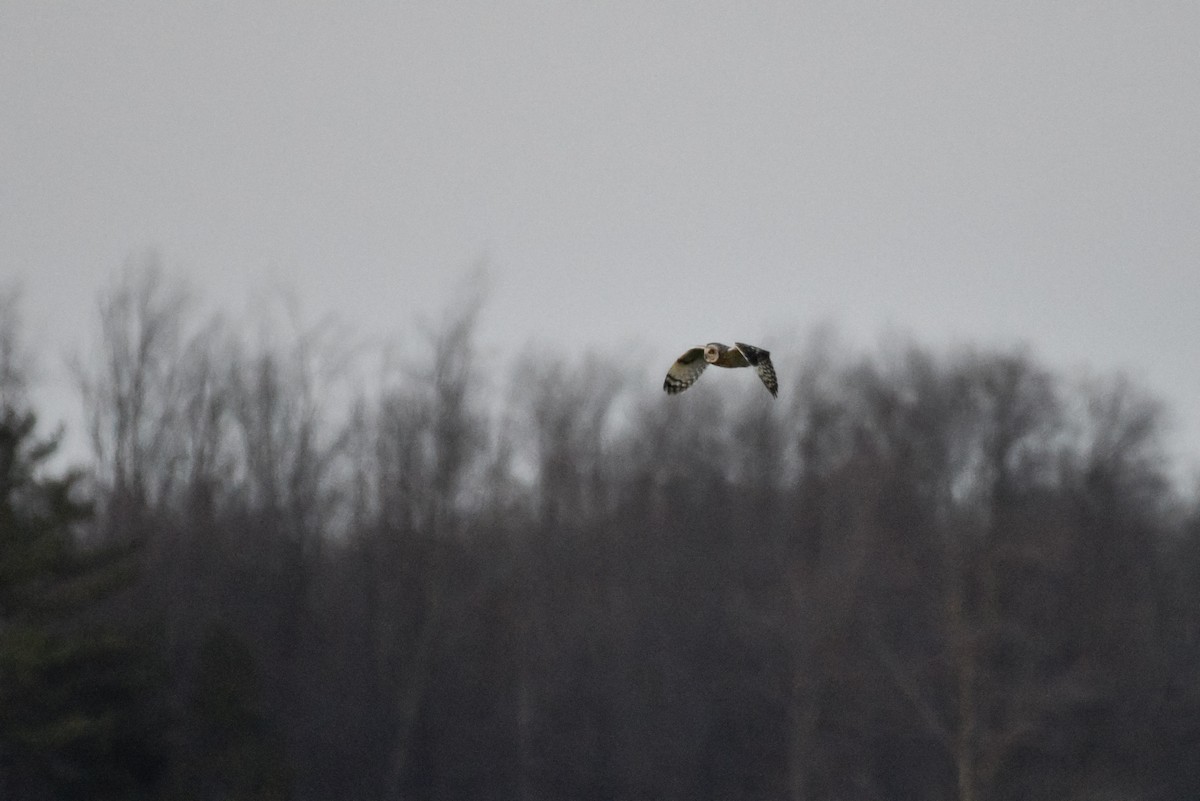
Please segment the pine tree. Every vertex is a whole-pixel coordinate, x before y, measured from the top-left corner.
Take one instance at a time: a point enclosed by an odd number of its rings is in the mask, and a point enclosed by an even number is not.
[[[129,638],[103,622],[99,613],[105,600],[130,580],[130,553],[82,548],[77,529],[90,513],[88,505],[77,499],[79,474],[47,476],[46,463],[57,447],[56,439],[38,440],[35,415],[7,405],[0,409],[0,798],[134,797],[149,792],[160,761],[157,752],[158,716],[151,713],[155,676],[145,652]]]

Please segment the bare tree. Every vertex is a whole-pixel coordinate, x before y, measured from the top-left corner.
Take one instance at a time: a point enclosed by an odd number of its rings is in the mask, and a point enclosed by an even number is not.
[[[380,400],[375,457],[379,519],[362,545],[371,562],[372,636],[391,721],[384,786],[389,797],[400,794],[413,746],[414,733],[437,659],[485,586],[465,593],[453,592],[457,556],[472,531],[472,510],[478,511],[478,495],[471,481],[484,467],[487,441],[472,389],[479,385],[480,374],[475,370],[472,337],[484,297],[469,291],[464,302],[451,310],[441,325],[426,331],[426,347],[402,350],[407,376]],[[427,360],[410,361],[413,352],[428,354]]]
[[[516,367],[517,405],[525,411],[525,419],[518,424],[523,434],[522,456],[531,462],[536,478],[540,517],[544,524],[567,531],[574,523],[604,514],[608,507],[604,495],[604,471],[608,454],[606,439],[614,424],[611,413],[625,385],[625,380],[613,366],[607,365],[596,355],[588,355],[578,364],[569,366],[549,358],[539,350],[539,354]]]
[[[348,391],[341,386],[350,378],[347,335],[327,319],[305,328],[294,305],[288,305],[286,322],[265,318],[259,344],[251,350],[234,342],[225,353],[228,369],[226,399],[236,434],[244,495],[243,503],[259,512],[267,525],[279,527],[275,534],[292,542],[303,558],[318,548],[332,523],[341,517],[337,508],[344,500],[334,488],[332,479],[339,478],[348,434],[343,420],[349,411],[340,405],[348,400]]]
[[[77,358],[76,371],[83,395],[99,479],[116,509],[155,505],[169,497],[179,477],[180,451],[177,435],[181,423],[180,376],[185,331],[190,305],[186,292],[169,286],[156,257],[150,255],[142,265],[128,267],[114,286],[99,302],[101,334],[97,352]]]
[[[31,355],[26,349],[20,337],[20,293],[18,287],[0,288],[0,409],[18,408],[28,401],[28,380],[32,370]]]

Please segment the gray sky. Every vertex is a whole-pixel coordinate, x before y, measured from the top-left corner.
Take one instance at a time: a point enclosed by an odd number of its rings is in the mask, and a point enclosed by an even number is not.
[[[365,333],[410,332],[415,315],[436,315],[470,263],[486,256],[494,285],[484,324],[484,341],[558,342],[563,352],[617,342],[656,375],[685,348],[714,339],[753,341],[781,356],[804,348],[803,335],[822,320],[867,345],[898,328],[928,345],[1029,343],[1053,367],[1127,371],[1174,409],[1181,448],[1200,456],[1200,7],[1194,2],[893,3],[817,2],[312,2],[9,2],[0,6],[0,280],[23,279],[28,333],[43,357],[86,344],[97,292],[130,257],[153,247],[207,297],[237,313],[247,293],[274,284],[293,286],[311,313],[333,312]]]

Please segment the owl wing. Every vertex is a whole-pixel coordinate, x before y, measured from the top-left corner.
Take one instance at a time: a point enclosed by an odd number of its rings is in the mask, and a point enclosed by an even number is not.
[[[744,356],[747,362],[756,369],[757,374],[773,397],[777,397],[778,385],[776,374],[771,360],[769,351],[747,344],[735,342],[735,346]]]
[[[704,348],[692,348],[687,351],[676,360],[669,369],[664,382],[663,388],[669,394],[677,394],[687,389],[697,380],[706,368],[707,363],[704,359]]]

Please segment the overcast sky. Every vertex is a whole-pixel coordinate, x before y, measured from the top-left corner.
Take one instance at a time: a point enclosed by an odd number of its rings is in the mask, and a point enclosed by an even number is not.
[[[751,341],[783,356],[803,349],[810,328],[821,321],[868,345],[899,329],[925,344],[1028,345],[1053,367],[1123,370],[1171,404],[1182,449],[1200,456],[1200,6],[1194,2],[885,3],[801,2],[213,2],[6,0],[0,7],[0,279],[22,279],[27,332],[44,359],[84,344],[93,327],[95,294],[125,262],[151,248],[206,296],[236,313],[256,288],[294,286],[307,311],[334,313],[366,334],[411,331],[414,316],[436,316],[470,264],[486,258],[494,284],[482,331],[485,342],[557,343],[564,353],[614,342],[656,374],[684,349],[714,339]]]

